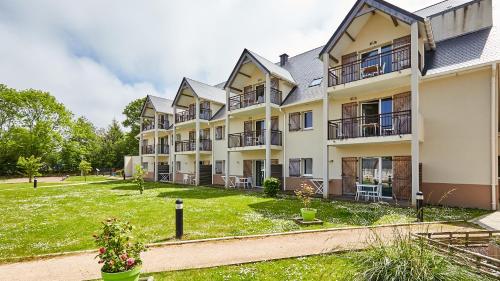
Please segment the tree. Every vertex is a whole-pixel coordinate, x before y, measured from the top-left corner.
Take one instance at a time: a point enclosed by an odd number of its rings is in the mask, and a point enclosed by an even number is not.
[[[82,160],[79,165],[79,168],[85,179],[86,182],[86,178],[87,174],[91,172],[92,170],[92,168],[91,163],[88,162],[84,160]]]
[[[94,166],[96,166],[95,153],[99,148],[98,136],[94,125],[84,117],[80,117],[70,125],[70,129],[69,136],[66,137],[62,145],[60,156],[60,163],[64,171],[75,171],[79,169],[78,166],[81,159],[87,159]]]
[[[17,164],[18,166],[24,173],[29,179],[29,183],[33,182],[32,181],[33,176],[38,176],[40,175],[39,171],[42,166],[41,158],[32,155],[28,158],[23,157],[23,156],[19,157]]]
[[[138,164],[138,165],[135,166],[135,172],[133,178],[133,182],[137,185],[138,189],[140,192],[140,194],[143,194],[144,188],[144,177],[146,173],[142,166]]]
[[[138,152],[139,141],[136,137],[140,132],[140,119],[143,105],[147,98],[141,98],[133,101],[128,104],[122,112],[126,118],[122,123],[123,126],[129,130],[124,137],[123,150],[124,148],[124,155],[137,155],[139,151]]]

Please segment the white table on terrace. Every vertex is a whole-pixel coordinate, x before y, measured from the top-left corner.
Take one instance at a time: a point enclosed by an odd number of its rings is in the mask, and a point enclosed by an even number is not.
[[[366,195],[365,196],[365,200],[370,200],[372,197],[375,202],[375,199],[380,200],[381,192],[381,185],[367,184],[359,184],[356,186],[358,186],[364,191],[368,194]],[[359,196],[358,199],[359,201]],[[379,189],[380,187],[380,191]]]

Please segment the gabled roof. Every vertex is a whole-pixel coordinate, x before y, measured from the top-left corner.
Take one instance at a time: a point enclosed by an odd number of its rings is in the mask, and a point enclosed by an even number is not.
[[[320,57],[325,53],[330,52],[340,38],[355,19],[360,15],[364,14],[369,11],[364,11],[363,8],[366,4],[375,10],[379,10],[394,17],[403,22],[410,24],[416,21],[422,22],[425,20],[421,17],[382,0],[358,0],[351,9],[340,25],[324,47],[319,54]]]
[[[217,121],[222,119],[225,118],[226,112],[226,105],[224,105],[214,114],[210,120],[211,121]]]
[[[284,68],[247,49],[244,49],[238,61],[225,84],[224,87],[225,88],[233,81],[238,73],[239,69],[245,61],[247,59],[249,59],[255,63],[262,71],[287,81],[293,84],[296,84],[296,82],[291,74]]]
[[[218,103],[225,104],[226,92],[220,88],[203,83],[189,78],[183,78],[179,88],[175,97],[173,103],[177,102],[180,96],[180,94],[185,86],[190,87],[194,94],[200,98],[207,100],[213,101]]]
[[[145,110],[148,103],[149,101],[153,107],[156,112],[158,112],[168,114],[173,114],[172,102],[174,102],[170,99],[168,99],[160,97],[149,95],[147,95],[146,99],[142,107],[141,114],[142,115],[143,115]]]

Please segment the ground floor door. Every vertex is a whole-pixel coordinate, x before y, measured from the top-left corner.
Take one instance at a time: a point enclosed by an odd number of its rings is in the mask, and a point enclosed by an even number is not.
[[[265,160],[255,160],[255,172],[256,170],[255,176],[256,174],[255,182],[255,186],[262,186],[264,181],[265,175]]]
[[[345,157],[347,158],[342,158],[342,194],[345,195],[354,195],[356,192],[356,184],[357,176],[358,172],[357,171],[358,161],[356,157]]]
[[[393,158],[393,172],[394,176],[393,183],[393,195],[394,199],[399,200],[410,200],[411,198],[412,179],[411,156],[398,156]]]

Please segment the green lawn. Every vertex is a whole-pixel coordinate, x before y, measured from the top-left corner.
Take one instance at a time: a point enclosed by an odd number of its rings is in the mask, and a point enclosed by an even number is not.
[[[165,280],[172,281],[209,280],[215,281],[220,280],[226,281],[241,280],[251,281],[252,280],[327,280],[353,280],[360,271],[354,264],[356,257],[363,254],[363,252],[337,255],[323,255],[263,262],[240,265],[228,266],[224,266],[212,268],[167,272],[153,274],[155,280],[161,281]],[[485,281],[490,279],[476,275],[466,271],[465,269],[454,266],[450,270],[454,276],[450,280],[480,280]]]
[[[0,184],[0,201],[3,207],[0,215],[0,256],[3,260],[41,254],[94,248],[92,234],[99,230],[101,220],[111,216],[130,221],[135,227],[136,237],[147,243],[166,241],[174,239],[175,227],[174,223],[176,198],[184,199],[185,239],[191,239],[288,231],[301,229],[289,219],[297,215],[301,206],[299,201],[293,198],[279,199],[266,198],[262,194],[203,187],[186,187],[156,183],[148,183],[144,194],[140,195],[131,181],[110,181],[110,182],[68,186],[42,186],[34,190],[31,184]],[[314,200],[313,207],[318,208],[318,217],[326,222],[323,227],[360,226],[414,221],[415,213],[413,209],[391,207],[384,204],[367,204]],[[484,214],[486,211],[467,209],[441,208],[427,208],[425,212],[426,220],[448,220],[467,219]]]

